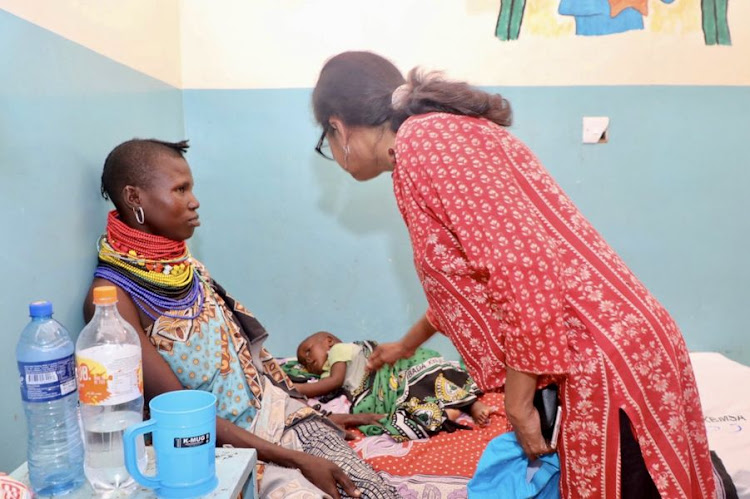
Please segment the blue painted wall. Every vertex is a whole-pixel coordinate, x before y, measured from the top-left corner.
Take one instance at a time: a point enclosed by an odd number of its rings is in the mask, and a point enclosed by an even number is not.
[[[185,90],[184,107],[187,133],[193,144],[189,157],[194,170],[204,223],[191,245],[220,281],[257,314],[272,333],[268,346],[276,354],[292,355],[299,340],[310,332],[325,328],[345,338],[369,337],[385,341],[400,336],[423,309],[424,301],[412,267],[409,241],[393,199],[389,174],[367,183],[357,183],[335,165],[318,157],[312,150],[320,134],[310,115],[310,90]],[[500,89],[514,106],[516,121],[512,131],[528,143],[582,210],[676,318],[693,350],[716,350],[750,365],[743,304],[750,296],[750,267],[745,260],[750,234],[746,215],[750,210],[750,198],[744,191],[750,179],[747,163],[750,128],[744,123],[750,112],[750,87],[516,87]],[[611,117],[610,143],[602,145],[581,145],[581,119],[590,115]],[[444,339],[434,345],[452,357],[456,353]]]
[[[175,90],[0,10],[0,253],[4,290],[0,292],[0,308],[6,332],[0,352],[0,397],[6,402],[0,410],[0,438],[6,451],[0,454],[0,470],[11,471],[25,458],[25,438],[13,349],[30,300],[48,298],[56,304],[58,318],[76,335],[82,326],[80,305],[95,263],[94,245],[109,207],[97,194],[103,157],[115,144],[132,137],[191,138],[192,147],[188,155],[196,179],[203,224],[189,244],[217,279],[259,316],[272,334],[267,346],[278,355],[291,355],[304,335],[325,328],[345,338],[396,339],[423,312],[424,300],[412,266],[409,242],[393,199],[389,175],[360,184],[312,151],[319,134],[310,114],[310,90]],[[750,365],[750,353],[745,338],[744,302],[750,295],[750,268],[744,259],[750,238],[746,218],[750,200],[743,190],[750,180],[746,151],[750,136],[745,118],[750,114],[750,87],[539,87],[502,89],[516,109],[514,132],[532,147],[578,205],[675,316],[693,350],[716,350]],[[580,145],[581,117],[604,114],[612,119],[610,144],[594,146]],[[443,337],[431,344],[453,358],[456,352]]]
[[[210,91],[187,91],[184,95],[187,134],[193,145],[188,156],[194,174],[203,224],[191,242],[194,253],[205,262],[215,278],[255,313],[271,334],[267,346],[275,355],[294,355],[299,341],[311,333],[324,328],[346,339],[367,337],[380,340],[395,339],[424,311],[425,303],[413,268],[408,237],[393,199],[389,174],[361,185],[342,172],[335,163],[322,159],[312,150],[320,134],[309,113],[310,90]],[[450,343],[446,340],[434,344],[451,353]]]
[[[0,345],[0,398],[3,402],[0,411],[0,471],[10,471],[26,459],[26,433],[20,398],[14,351],[18,336],[28,319],[28,302],[47,298],[53,302],[58,320],[67,326],[75,338],[83,325],[81,306],[95,263],[95,242],[103,226],[108,205],[99,195],[99,180],[104,159],[113,146],[134,136],[183,137],[184,130],[181,92],[0,10],[0,215],[0,273],[2,284],[0,295],[0,314],[3,334]]]

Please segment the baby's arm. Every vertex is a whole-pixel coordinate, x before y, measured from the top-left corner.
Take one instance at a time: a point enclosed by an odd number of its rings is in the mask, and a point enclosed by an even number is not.
[[[302,394],[308,397],[315,397],[333,392],[342,387],[345,379],[347,362],[336,362],[331,367],[331,373],[329,377],[323,378],[317,382],[313,383],[294,383],[294,387]]]

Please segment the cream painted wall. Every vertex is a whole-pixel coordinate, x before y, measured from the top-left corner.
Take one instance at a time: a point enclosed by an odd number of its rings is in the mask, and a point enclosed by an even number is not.
[[[0,0],[1,8],[137,70],[180,88],[281,88],[313,86],[319,69],[327,58],[343,50],[360,49],[373,50],[389,57],[404,71],[416,65],[446,70],[451,77],[483,85],[614,85],[644,84],[685,85],[749,85],[750,77],[750,22],[750,0],[729,1],[729,18],[733,46],[705,46],[700,29],[700,0],[679,0],[669,5],[650,0],[646,30],[600,37],[575,37],[573,19],[555,14],[559,0],[535,0],[528,3],[520,40],[503,43],[493,36],[501,0],[385,0],[375,3],[362,0],[155,0]]]
[[[132,68],[176,87],[181,87],[180,0],[0,0],[0,8]]]
[[[313,87],[319,69],[326,58],[343,50],[370,49],[390,58],[404,71],[416,65],[448,70],[449,76],[484,85],[613,85],[646,84],[711,85],[750,85],[750,7],[750,0],[729,1],[732,46],[705,46],[700,28],[700,0],[679,0],[669,5],[650,0],[647,30],[600,37],[574,36],[572,19],[555,14],[559,0],[532,0],[537,16],[527,15],[520,41],[502,42],[493,36],[501,0],[383,0],[376,2],[344,0],[217,0],[182,0],[183,85],[187,88],[258,88]]]

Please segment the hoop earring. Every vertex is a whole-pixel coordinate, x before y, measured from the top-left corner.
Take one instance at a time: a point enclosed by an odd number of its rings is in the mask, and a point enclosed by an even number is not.
[[[137,222],[138,223],[142,225],[145,221],[145,215],[142,207],[133,207],[133,211]]]

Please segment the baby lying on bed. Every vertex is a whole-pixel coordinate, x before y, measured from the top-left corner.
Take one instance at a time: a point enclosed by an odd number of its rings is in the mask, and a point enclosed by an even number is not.
[[[398,361],[392,366],[385,365],[376,372],[369,372],[366,368],[367,359],[377,344],[372,341],[345,343],[329,332],[321,331],[306,338],[297,349],[298,362],[309,372],[320,376],[320,381],[312,383],[295,383],[295,389],[309,397],[317,397],[341,390],[351,402],[351,413],[381,413],[386,415],[379,425],[365,425],[358,428],[367,435],[388,434],[397,441],[422,439],[441,431],[453,431],[457,428],[466,428],[454,422],[462,411],[469,413],[477,424],[485,426],[496,409],[484,404],[477,399],[481,392],[467,373],[445,359],[437,352],[420,347],[412,357]]]

